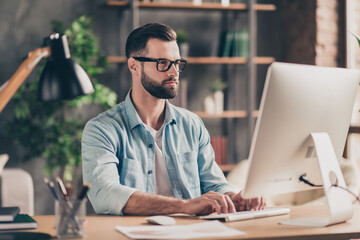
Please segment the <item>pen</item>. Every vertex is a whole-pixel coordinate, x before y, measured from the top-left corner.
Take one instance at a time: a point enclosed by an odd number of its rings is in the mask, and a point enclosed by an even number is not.
[[[50,179],[44,178],[44,182],[46,183],[52,194],[56,200],[59,200],[59,197],[54,187],[54,183],[50,181],[48,180]]]
[[[68,216],[69,220],[74,220],[76,223],[76,215],[79,210],[80,207],[83,199],[84,199],[87,193],[87,192],[91,186],[91,184],[86,182],[84,184],[77,197],[77,201],[74,202],[74,206],[73,204],[72,210]],[[60,228],[60,232],[66,232],[67,226],[67,225],[62,224]]]
[[[67,193],[68,197],[70,198],[72,194],[73,187],[72,187],[71,183],[67,182],[65,186]]]
[[[53,182],[48,179],[49,178],[44,178],[44,181],[47,185],[55,199],[57,200],[62,207],[62,209],[66,212],[60,213],[61,217],[61,218],[60,222],[64,223],[66,218],[64,220],[65,215],[70,214],[71,214],[70,211],[72,210],[71,206],[69,206],[68,202],[63,200],[59,198],[59,195],[56,190]],[[79,229],[79,225],[74,217],[68,220],[77,228],[75,229]]]
[[[77,199],[80,200],[84,199],[87,193],[87,192],[91,186],[91,184],[87,182],[85,182],[79,194],[78,195]]]
[[[63,196],[63,199],[68,199],[68,194],[63,182],[60,177],[56,177],[56,180],[58,184],[59,189],[60,189]]]

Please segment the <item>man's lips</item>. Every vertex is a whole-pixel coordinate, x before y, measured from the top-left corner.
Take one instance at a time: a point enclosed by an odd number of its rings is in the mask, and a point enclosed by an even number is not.
[[[165,82],[165,85],[169,85],[174,86],[178,84],[178,81],[174,80],[169,80]]]
[[[176,81],[173,81],[165,83],[167,85],[169,85],[174,86],[178,84]]]

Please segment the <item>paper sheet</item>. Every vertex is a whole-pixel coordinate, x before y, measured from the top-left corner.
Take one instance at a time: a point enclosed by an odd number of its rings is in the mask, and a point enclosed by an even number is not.
[[[243,235],[246,233],[226,226],[220,222],[216,220],[217,221],[210,221],[193,224],[185,225],[163,226],[116,226],[116,230],[122,233],[130,238],[137,239],[186,239],[195,238],[218,237],[223,237]]]

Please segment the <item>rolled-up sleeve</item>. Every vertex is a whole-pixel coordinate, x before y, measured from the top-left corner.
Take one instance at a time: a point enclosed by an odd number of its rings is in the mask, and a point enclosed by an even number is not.
[[[222,171],[215,161],[215,155],[213,149],[211,145],[210,136],[208,132],[202,122],[199,118],[200,125],[199,123],[199,132],[198,134],[199,138],[198,161],[199,171],[201,186],[201,192],[204,193],[211,191],[213,191],[221,193],[232,192],[236,191],[235,188],[228,183]]]
[[[130,197],[137,189],[120,184],[120,178],[118,168],[119,164],[119,160],[116,155],[116,149],[119,144],[120,138],[113,135],[114,131],[108,129],[100,122],[93,119],[87,123],[84,129],[82,139],[82,158],[83,180],[91,183],[92,186],[88,193],[88,197],[96,213],[101,214],[105,214],[122,215],[122,210]]]

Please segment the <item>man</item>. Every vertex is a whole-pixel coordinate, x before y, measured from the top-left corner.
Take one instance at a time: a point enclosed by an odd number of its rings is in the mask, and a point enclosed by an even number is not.
[[[171,105],[167,100],[175,97],[178,91],[179,73],[185,68],[187,61],[180,58],[179,51],[174,30],[165,25],[154,23],[145,25],[135,30],[129,35],[126,45],[126,54],[129,69],[132,75],[132,87],[125,100],[113,108],[101,114],[88,122],[83,132],[82,145],[83,172],[84,180],[91,182],[92,186],[88,196],[96,212],[104,214],[118,214],[145,215],[179,213],[192,214],[228,213],[238,210],[262,209],[265,205],[263,199],[243,199],[239,193],[235,193],[233,189],[227,182],[222,172],[214,160],[214,153],[210,143],[210,137],[200,118],[189,111]]]

